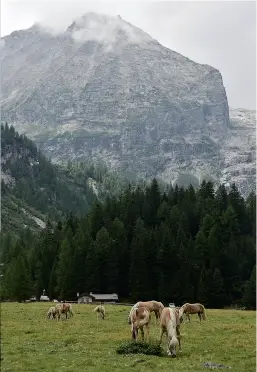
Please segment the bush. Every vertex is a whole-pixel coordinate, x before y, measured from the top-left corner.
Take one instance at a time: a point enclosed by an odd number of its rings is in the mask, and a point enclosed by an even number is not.
[[[152,355],[161,356],[163,355],[163,351],[161,347],[158,343],[148,343],[132,341],[131,341],[121,344],[116,350],[116,352],[120,354],[141,354]]]

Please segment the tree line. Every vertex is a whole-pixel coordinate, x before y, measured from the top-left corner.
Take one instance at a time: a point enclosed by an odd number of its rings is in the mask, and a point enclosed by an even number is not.
[[[1,235],[1,260],[4,264],[1,291],[1,299],[25,300],[32,294],[39,298],[44,288],[50,297],[62,300],[75,300],[77,292],[118,293],[120,299],[129,299],[134,301],[156,299],[166,304],[172,301],[178,304],[186,302],[200,302],[211,308],[218,308],[235,304],[242,304],[250,308],[255,308],[256,294],[255,238],[256,234],[255,216],[256,212],[256,196],[252,193],[245,201],[234,184],[228,191],[222,184],[215,190],[211,182],[203,182],[199,189],[168,186],[163,192],[158,183],[154,178],[151,184],[144,186],[134,186],[128,185],[120,195],[107,197],[104,202],[95,201],[86,217],[80,218],[70,213],[66,219],[55,224],[48,221],[46,228],[36,235],[27,229],[23,231],[19,239],[14,240],[10,234]]]

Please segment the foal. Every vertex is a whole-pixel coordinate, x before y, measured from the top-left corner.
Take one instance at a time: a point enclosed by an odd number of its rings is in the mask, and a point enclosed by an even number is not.
[[[138,330],[140,329],[142,337],[143,342],[144,340],[144,326],[146,329],[148,338],[149,340],[149,325],[151,317],[150,310],[146,307],[140,307],[134,309],[131,315],[131,326],[132,338],[133,340],[137,340],[138,334]]]

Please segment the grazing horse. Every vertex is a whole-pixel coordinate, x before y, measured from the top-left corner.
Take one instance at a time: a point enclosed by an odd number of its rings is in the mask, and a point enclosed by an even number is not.
[[[141,301],[136,303],[131,309],[128,319],[128,323],[131,324],[131,316],[133,312],[134,309],[141,307],[147,307],[150,312],[154,312],[156,317],[156,322],[157,324],[157,320],[160,318],[162,310],[163,310],[164,306],[161,302],[156,301],[152,300],[152,301],[141,302]]]
[[[50,307],[47,313],[47,317],[49,320],[52,316],[52,319],[55,319],[57,314],[58,317],[59,309],[55,309],[57,308],[53,306],[51,307]]]
[[[167,308],[164,308],[161,314],[160,323],[161,332],[160,333],[160,345],[162,341],[163,334],[166,333],[168,340],[168,355],[171,355],[173,358],[176,357],[176,346],[179,345],[179,351],[182,352],[180,338],[181,340],[180,331],[180,324],[181,324],[179,316],[179,312],[177,309],[173,308],[165,307]]]
[[[145,327],[147,331],[148,338],[149,340],[149,323],[151,319],[151,315],[149,309],[146,307],[141,307],[135,308],[132,313],[131,316],[131,324],[132,340],[137,340],[138,334],[138,330],[140,329],[142,337],[143,342],[144,340],[144,327]]]
[[[97,316],[97,321],[99,318],[99,313],[104,321],[105,315],[105,309],[103,305],[99,305],[92,311],[96,312]]]
[[[186,303],[180,308],[179,313],[179,318],[181,319],[183,316],[184,313],[190,322],[191,322],[189,314],[198,314],[199,319],[201,324],[201,319],[206,320],[206,314],[204,305],[203,305],[199,303],[192,304],[188,303]]]
[[[58,320],[60,319],[61,315],[61,314],[65,314],[66,316],[66,320],[68,316],[68,312],[70,316],[70,317],[74,315],[72,309],[72,305],[68,303],[59,303],[54,307],[59,310],[58,316]]]

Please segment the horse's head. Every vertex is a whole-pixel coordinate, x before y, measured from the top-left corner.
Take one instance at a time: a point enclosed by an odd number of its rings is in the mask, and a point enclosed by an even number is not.
[[[176,356],[176,344],[173,339],[171,339],[168,345],[168,347],[167,354],[173,358],[177,357]]]
[[[184,307],[183,306],[179,309],[178,314],[180,323],[184,322],[183,321]]]

